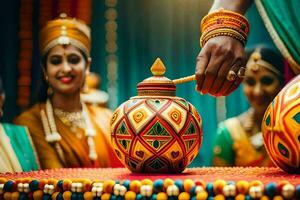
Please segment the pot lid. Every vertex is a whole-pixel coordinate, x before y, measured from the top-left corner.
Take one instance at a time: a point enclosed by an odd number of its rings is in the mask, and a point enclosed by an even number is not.
[[[175,96],[176,90],[176,86],[173,82],[173,81],[164,76],[165,72],[166,72],[166,68],[160,58],[157,58],[153,64],[150,69],[153,75],[153,76],[148,78],[137,84],[138,96]]]

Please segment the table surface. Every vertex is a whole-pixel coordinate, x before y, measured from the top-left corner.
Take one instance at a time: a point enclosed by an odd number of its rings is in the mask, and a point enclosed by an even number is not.
[[[275,182],[279,182],[285,180],[289,181],[292,184],[296,185],[300,184],[300,174],[289,174],[285,172],[278,168],[271,168],[249,167],[245,168],[241,167],[203,167],[199,168],[187,168],[183,173],[175,174],[155,174],[135,173],[131,173],[128,169],[124,168],[76,168],[70,169],[70,168],[46,170],[34,171],[30,172],[12,173],[0,173],[0,177],[8,179],[28,178],[37,179],[48,178],[65,179],[69,179],[84,178],[92,180],[141,180],[147,178],[152,180],[170,178],[174,180],[179,179],[183,179],[202,180],[208,182],[212,182],[218,179],[222,179],[226,181],[235,181],[244,180],[248,181],[257,180],[261,181],[263,183]]]

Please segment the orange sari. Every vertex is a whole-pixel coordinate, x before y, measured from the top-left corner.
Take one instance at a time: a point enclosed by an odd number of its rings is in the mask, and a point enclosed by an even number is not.
[[[45,109],[45,103],[39,103],[23,113],[14,121],[18,124],[23,125],[28,127],[30,133],[38,154],[42,168],[43,169],[58,168],[67,167],[71,168],[78,167],[122,167],[122,165],[115,154],[110,142],[110,119],[112,115],[111,111],[107,109],[90,105],[87,105],[87,111],[91,121],[97,133],[94,139],[96,147],[96,151],[98,156],[97,160],[93,161],[89,158],[89,149],[86,138],[82,129],[77,129],[76,133],[72,132],[70,127],[63,123],[58,117],[54,116],[55,122],[62,139],[59,142],[65,158],[65,162],[62,161],[57,152],[53,144],[48,143],[46,140],[40,113],[41,109]],[[76,137],[79,133],[83,137]]]

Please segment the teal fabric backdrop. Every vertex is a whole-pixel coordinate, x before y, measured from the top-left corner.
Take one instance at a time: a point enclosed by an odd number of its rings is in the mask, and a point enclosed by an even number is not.
[[[193,74],[195,69],[195,59],[200,50],[199,43],[199,35],[200,37],[199,25],[202,18],[206,13],[211,3],[210,1],[178,0],[132,0],[130,1],[118,1],[117,8],[118,16],[117,20],[118,28],[117,32],[118,36],[117,42],[118,48],[117,55],[119,59],[118,66],[118,104],[123,102],[136,95],[136,84],[151,75],[149,68],[157,57],[161,58],[167,68],[166,76],[173,79]],[[207,95],[202,96],[194,91],[195,83],[191,82],[177,86],[177,95],[186,99],[196,106],[202,117],[203,121],[203,129],[204,133],[203,142],[199,155],[190,166],[207,166],[211,164],[212,146],[218,121],[218,112],[225,112],[226,117],[232,117],[244,111],[248,108],[248,104],[242,92],[242,87],[238,88],[236,91],[226,98],[226,108],[222,107],[217,108],[217,105],[223,106],[223,101]],[[97,44],[97,52],[93,51],[93,55],[102,56],[102,59],[98,57],[92,68],[102,74],[103,82],[102,87],[106,89],[107,78],[103,75],[108,73],[105,64],[105,50],[104,45],[105,41],[103,32],[95,28],[104,23],[103,18],[99,13],[104,12],[106,8],[101,8],[100,2],[94,0],[93,13],[93,20],[92,27],[98,35],[93,34],[93,45]],[[263,42],[267,43],[271,43],[271,41],[254,6],[250,9],[248,14],[252,28],[248,44],[250,45]]]
[[[173,79],[193,74],[195,69],[195,59],[200,50],[199,43],[200,32],[199,31],[199,24],[202,18],[206,14],[211,1],[197,0],[119,0],[116,8],[118,13],[117,21],[118,27],[117,31],[118,81],[117,79],[118,87],[117,106],[136,94],[136,84],[151,75],[149,68],[157,57],[161,58],[167,68],[166,76]],[[218,115],[223,112],[228,117],[236,115],[247,109],[248,105],[240,87],[236,91],[226,98],[226,103],[208,95],[202,96],[195,92],[195,82],[183,84],[178,86],[177,91],[177,95],[186,99],[196,106],[202,117],[204,134],[203,143],[199,155],[190,166],[207,166],[211,164],[212,142],[213,142],[218,121]],[[16,38],[18,38],[19,10],[17,1],[9,4],[4,11],[4,15],[1,22],[1,27],[7,27],[5,33],[1,38],[1,66],[0,71],[3,78],[8,99],[5,105],[5,115],[3,120],[10,122],[18,112],[15,101],[16,97],[17,66],[16,65],[18,57],[18,43]],[[102,80],[101,88],[107,91],[107,71],[105,58],[107,54],[105,50],[105,24],[106,20],[104,16],[105,12],[108,8],[104,4],[104,0],[93,0],[92,17],[92,37],[93,41],[92,48],[92,70],[101,74]],[[272,43],[254,7],[252,7],[248,14],[252,28],[249,39],[248,45],[252,45],[256,43]],[[33,62],[33,72],[35,78],[38,72],[38,62]],[[35,91],[35,85],[32,85],[32,92]],[[221,105],[218,109],[215,105]],[[32,84],[37,84],[34,80]],[[38,23],[36,19],[34,23]]]
[[[256,5],[261,9],[261,7],[265,10],[267,17],[265,15],[263,18],[266,24],[268,18],[272,24],[274,31],[272,31],[270,27],[269,31],[273,36],[277,42],[275,42],[278,47],[280,47],[281,52],[284,53],[282,49],[283,49],[278,40],[281,40],[287,50],[289,54],[294,60],[295,64],[293,64],[289,61],[291,65],[294,65],[294,72],[299,74],[300,70],[300,44],[299,40],[300,30],[300,20],[298,16],[299,15],[300,1],[298,0],[280,1],[282,0],[265,0],[260,2],[262,6],[256,1]],[[284,54],[285,58],[288,57]],[[260,13],[263,17],[263,13]],[[277,36],[279,37],[275,36],[275,32]],[[268,26],[270,26],[269,22]]]
[[[145,0],[143,1],[137,0],[131,1],[119,1],[119,14],[118,23],[119,27],[118,36],[119,52],[120,86],[125,88],[119,88],[120,93],[120,97],[126,98],[119,100],[123,101],[133,95],[136,95],[136,84],[151,75],[149,68],[157,57],[161,58],[167,68],[166,76],[171,79],[177,78],[193,74],[195,70],[195,59],[199,50],[199,26],[200,20],[206,12],[207,3],[189,0],[185,1],[177,0]],[[209,96],[201,96],[195,92],[195,82],[177,86],[177,96],[185,98],[197,107],[203,119],[204,127],[204,141],[201,149],[210,149],[210,143],[205,141],[210,141],[213,135],[209,131],[215,129],[216,124],[215,99]],[[202,153],[208,153],[203,151],[197,159],[200,162],[206,163],[206,156]]]

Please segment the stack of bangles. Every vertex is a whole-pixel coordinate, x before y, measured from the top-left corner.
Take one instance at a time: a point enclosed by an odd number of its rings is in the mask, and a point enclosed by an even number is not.
[[[201,24],[201,30],[202,34],[200,40],[200,44],[202,48],[208,40],[214,37],[221,36],[228,36],[236,39],[242,43],[244,45],[245,45],[249,31],[249,23],[247,19],[242,15],[238,13],[222,9],[219,10],[211,13],[207,15],[202,19]]]
[[[202,34],[200,40],[200,46],[203,47],[208,40],[215,37],[220,36],[228,36],[234,38],[239,41],[245,46],[247,38],[249,31],[249,23],[247,19],[242,15],[238,13],[226,10],[222,8],[220,10],[211,13],[207,15],[202,19],[201,24],[201,30]],[[236,77],[243,78],[245,73],[245,67],[241,67],[237,73],[231,69],[227,75],[227,80],[234,81]]]

